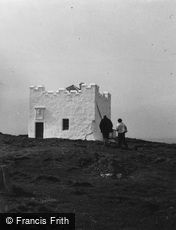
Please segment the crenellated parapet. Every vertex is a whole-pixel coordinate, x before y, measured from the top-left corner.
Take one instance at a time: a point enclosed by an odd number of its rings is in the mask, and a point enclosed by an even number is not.
[[[30,86],[30,90],[34,92],[38,92],[45,91],[45,87],[41,85],[37,86]]]
[[[98,97],[105,100],[110,100],[111,98],[111,94],[110,93],[105,91],[106,92],[100,93],[98,89],[97,93],[97,97]]]
[[[54,95],[52,96],[65,95],[72,95],[70,96],[76,95],[74,96],[79,95],[85,93],[87,93],[87,90],[95,90],[95,94],[96,93],[101,97],[107,99],[111,96],[110,95],[108,92],[100,93],[99,88],[99,86],[94,83],[90,83],[89,85],[85,84],[83,84],[81,85],[81,89],[77,90],[71,90],[69,91],[65,88],[60,88],[56,91],[49,91],[45,90],[45,87],[40,85],[38,86],[30,86],[30,91],[35,93],[40,92],[38,93],[43,93],[44,95],[49,96]]]
[[[103,91],[103,97],[107,98],[105,99],[110,99],[111,98],[111,94],[109,92],[105,91],[104,93]]]

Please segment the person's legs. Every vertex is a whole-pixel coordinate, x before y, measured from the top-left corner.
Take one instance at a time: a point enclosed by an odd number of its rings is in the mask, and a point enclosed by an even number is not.
[[[118,147],[121,147],[122,146],[122,142],[123,138],[122,133],[118,133]]]
[[[126,141],[125,134],[126,133],[123,133],[122,138],[122,143],[127,149],[128,147],[128,145]]]
[[[103,138],[103,142],[105,146],[107,142],[107,139],[104,137]]]
[[[108,143],[109,133],[105,131],[103,134],[103,137],[104,145],[106,145],[107,141]]]

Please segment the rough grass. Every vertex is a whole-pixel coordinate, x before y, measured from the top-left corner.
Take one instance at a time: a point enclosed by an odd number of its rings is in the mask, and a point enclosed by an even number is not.
[[[25,136],[13,136],[0,134],[0,164],[3,165],[6,178],[7,188],[1,186],[0,195],[0,212],[74,212],[76,215],[76,229],[95,229],[128,230],[137,229],[141,230],[156,229],[161,230],[176,229],[176,182],[175,178],[176,174],[176,145],[172,145],[161,143],[156,143],[133,139],[128,140],[130,150],[118,149],[114,143],[108,146],[103,146],[100,142],[78,141],[55,139],[39,140],[29,139]]]

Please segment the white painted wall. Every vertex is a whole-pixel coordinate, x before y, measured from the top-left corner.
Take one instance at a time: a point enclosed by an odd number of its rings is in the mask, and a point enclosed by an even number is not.
[[[56,92],[52,92],[46,91],[44,87],[41,86],[37,87],[30,87],[30,100],[29,117],[28,132],[28,136],[34,138],[35,136],[35,122],[44,122],[44,138],[48,138],[55,137],[59,138],[78,139],[85,139],[86,136],[88,140],[102,140],[102,136],[99,129],[100,117],[99,118],[95,101],[97,102],[99,107],[102,112],[102,116],[106,114],[109,118],[111,114],[110,107],[111,100],[110,99],[110,95],[106,96],[99,93],[99,88],[96,84],[91,84],[88,86],[84,84],[79,92],[73,91],[70,92],[65,89],[60,89]],[[44,118],[37,120],[36,117],[36,108],[40,107],[44,108]],[[62,119],[66,118],[69,119],[69,130],[62,130]]]
[[[99,126],[100,122],[104,115],[106,115],[110,120],[111,118],[111,95],[109,93],[105,92],[102,94],[99,92],[99,88],[97,89],[95,93],[95,125],[94,136],[96,140],[102,140],[102,135],[100,131]]]

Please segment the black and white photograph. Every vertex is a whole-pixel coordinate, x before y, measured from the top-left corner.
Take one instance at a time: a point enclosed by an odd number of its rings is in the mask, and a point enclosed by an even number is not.
[[[176,0],[0,0],[0,229],[32,229],[99,230],[176,230]]]

